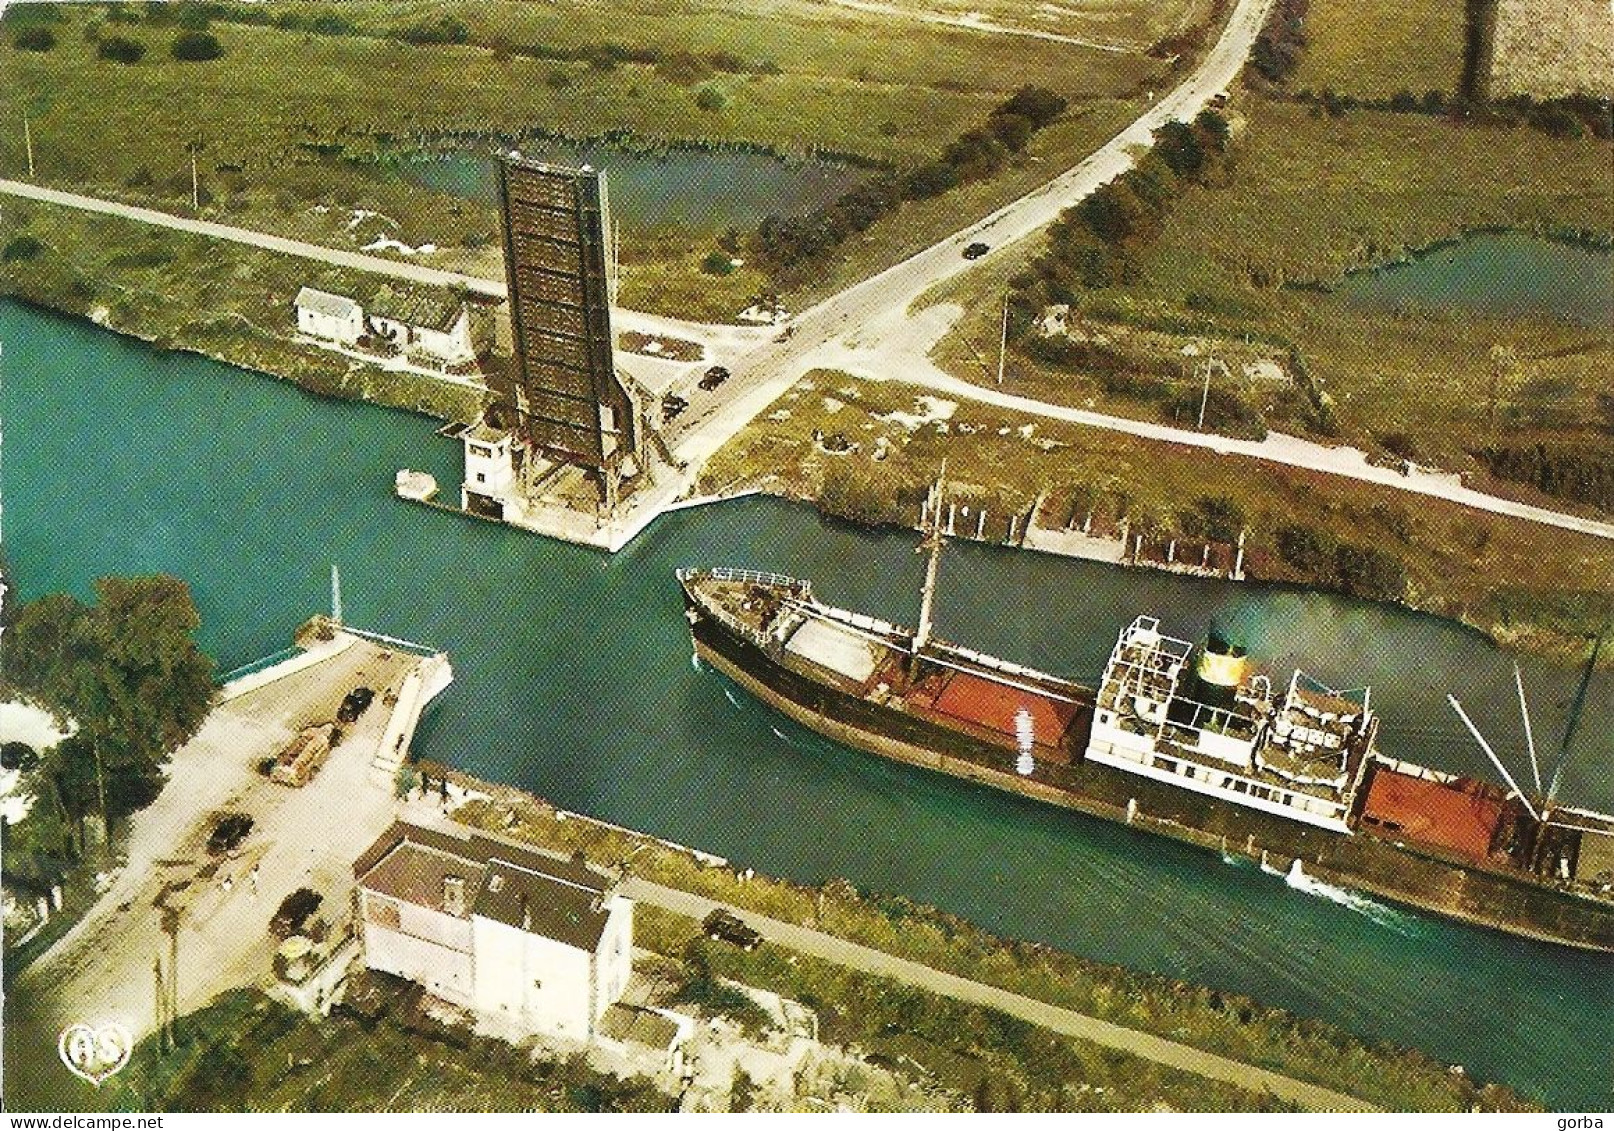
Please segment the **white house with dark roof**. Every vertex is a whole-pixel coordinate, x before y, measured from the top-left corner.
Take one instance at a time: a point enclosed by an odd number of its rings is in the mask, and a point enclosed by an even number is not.
[[[632,901],[616,893],[614,882],[583,863],[561,860],[472,833],[466,836],[398,822],[355,862],[357,918],[366,966],[422,984],[432,994],[469,1009],[498,1027],[586,1041],[594,1040],[602,1018],[627,986],[632,964]]]
[[[351,298],[304,286],[298,293],[295,302],[298,330],[308,336],[334,341],[351,347],[365,332],[364,314],[361,306]]]
[[[469,308],[462,295],[383,286],[364,305],[352,298],[304,286],[294,302],[299,332],[309,337],[349,348],[373,348],[377,342],[387,342],[394,351],[435,367],[464,365],[476,360],[477,346]]]

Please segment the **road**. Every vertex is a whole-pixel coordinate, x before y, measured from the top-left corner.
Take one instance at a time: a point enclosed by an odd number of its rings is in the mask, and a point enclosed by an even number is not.
[[[322,661],[215,706],[196,737],[174,753],[166,785],[153,803],[133,817],[126,858],[106,892],[72,929],[19,974],[7,997],[6,1100],[20,1110],[62,1110],[90,1098],[64,1071],[56,1055],[56,1036],[68,1023],[117,1021],[138,1039],[155,1028],[156,980],[173,970],[160,907],[180,910],[177,932],[179,1014],[194,1012],[227,988],[258,983],[267,976],[275,943],[266,928],[279,903],[296,888],[311,886],[327,898],[322,913],[339,922],[348,906],[352,861],[391,823],[399,807],[390,787],[374,782],[370,766],[390,715],[380,693],[399,684],[415,657],[361,640],[334,650]],[[306,724],[331,718],[345,693],[361,682],[378,690],[377,701],[352,727],[311,783],[298,790],[272,783],[254,768],[258,758],[275,754]],[[234,858],[210,856],[205,844],[219,813],[244,812],[256,822]]]
[[[767,940],[789,949],[870,974],[891,978],[925,990],[1006,1013],[1058,1033],[1126,1052],[1175,1069],[1231,1084],[1256,1093],[1266,1092],[1311,1110],[1364,1112],[1379,1110],[1351,1096],[1172,1041],[939,970],[822,932],[727,906]],[[624,881],[623,895],[697,920],[724,905],[703,897],[634,878]]]
[[[930,363],[928,353],[963,312],[954,304],[915,309],[927,293],[1046,228],[1063,211],[1128,169],[1165,121],[1190,119],[1237,78],[1273,0],[1239,0],[1218,41],[1191,75],[1106,144],[1070,170],[952,236],[796,315],[782,341],[774,329],[703,324],[625,310],[617,311],[618,327],[699,341],[733,373],[721,397],[711,397],[667,427],[667,441],[685,468],[666,489],[645,492],[637,509],[660,506],[690,488],[704,462],[812,368],[838,368],[872,379],[899,379],[953,398],[972,400],[1015,411],[1376,484],[1606,539],[1614,539],[1614,524],[1509,500],[1464,487],[1455,476],[1399,473],[1369,464],[1358,449],[1327,447],[1277,434],[1259,442],[1244,441],[1045,402],[962,381]],[[126,218],[427,285],[456,286],[494,300],[506,297],[505,283],[394,259],[348,251],[9,180],[0,180],[0,193]],[[990,244],[989,256],[973,262],[962,259],[963,247],[978,241]],[[640,530],[651,516],[625,513],[623,527]]]

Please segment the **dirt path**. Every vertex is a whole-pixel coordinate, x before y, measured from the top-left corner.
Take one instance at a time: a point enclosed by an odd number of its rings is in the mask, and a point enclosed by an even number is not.
[[[1361,1112],[1380,1110],[1351,1096],[1221,1056],[942,971],[831,935],[730,907],[766,939],[784,947],[854,969],[894,979],[939,994],[1004,1012],[1059,1033],[1119,1050],[1177,1069],[1228,1083],[1257,1093],[1266,1092],[1312,1110]],[[623,886],[624,895],[698,920],[722,905],[712,900],[631,877]]]

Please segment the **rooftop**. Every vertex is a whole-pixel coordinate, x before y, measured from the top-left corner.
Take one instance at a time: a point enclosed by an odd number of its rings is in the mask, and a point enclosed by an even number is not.
[[[423,290],[387,285],[380,288],[369,301],[368,309],[371,314],[438,331],[446,331],[452,328],[464,307],[463,296],[441,290]]]
[[[482,916],[588,951],[595,949],[610,918],[604,904],[614,885],[610,879],[583,863],[564,860],[508,844],[474,832],[466,836],[398,821],[354,863],[354,872],[361,886],[409,903],[443,912],[444,879],[461,877],[465,888],[465,917]]]
[[[348,297],[305,286],[299,292],[295,301],[295,306],[300,309],[309,309],[331,317],[342,318],[348,317],[361,308],[356,301]]]

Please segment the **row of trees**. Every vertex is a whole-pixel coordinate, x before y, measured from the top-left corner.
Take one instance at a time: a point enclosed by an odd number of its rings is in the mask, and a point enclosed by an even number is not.
[[[757,234],[764,261],[774,269],[788,270],[816,258],[898,208],[905,201],[929,199],[963,184],[990,178],[1029,143],[1033,136],[1061,116],[1068,102],[1053,91],[1027,85],[993,110],[983,126],[966,132],[948,145],[937,159],[904,173],[872,177],[816,211],[800,217],[769,216],[760,223]]]
[[[50,855],[65,856],[72,850],[70,824],[95,813],[112,819],[149,803],[161,786],[163,766],[172,751],[196,734],[209,709],[214,689],[211,661],[198,650],[192,637],[200,621],[186,585],[173,577],[103,578],[96,582],[97,604],[87,605],[67,594],[49,595],[16,608],[4,630],[6,645],[0,657],[5,683],[77,725],[76,733],[62,742],[41,766],[39,781],[45,788],[35,811],[55,832],[35,839],[34,847]]]
[[[1225,117],[1206,109],[1191,123],[1169,121],[1155,133],[1153,149],[1132,169],[1095,191],[1074,208],[1066,210],[1050,230],[1048,250],[1032,262],[1030,270],[1011,279],[1011,327],[1023,335],[1049,303],[1072,303],[1081,289],[1106,287],[1122,281],[1131,273],[1134,253],[1158,237],[1170,208],[1186,184],[1204,184],[1228,164],[1229,128]]]
[[[1597,505],[1607,509],[1614,509],[1614,453],[1607,445],[1595,446],[1582,444],[1537,442],[1499,445],[1483,449],[1475,454],[1496,475],[1507,480],[1526,483],[1554,497]]]

